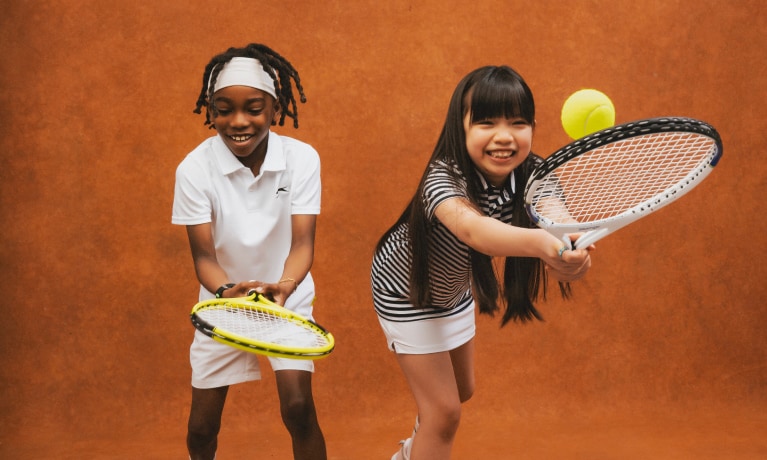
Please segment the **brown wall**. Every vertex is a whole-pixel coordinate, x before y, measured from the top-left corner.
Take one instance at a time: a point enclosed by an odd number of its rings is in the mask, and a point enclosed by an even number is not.
[[[618,123],[652,116],[677,115],[704,119],[718,128],[724,140],[725,158],[706,182],[677,204],[599,243],[591,274],[576,286],[575,300],[565,303],[552,296],[542,307],[547,323],[499,328],[497,320],[479,319],[476,396],[466,409],[466,425],[497,419],[513,424],[537,417],[563,418],[674,410],[683,420],[687,411],[756,410],[767,408],[767,352],[765,180],[765,10],[761,0],[599,1],[263,1],[6,1],[0,19],[0,202],[3,227],[0,254],[3,332],[0,337],[0,454],[21,443],[55,446],[63,439],[85,449],[97,439],[166,439],[176,457],[182,459],[189,376],[187,351],[193,330],[186,316],[196,297],[196,284],[184,230],[169,224],[175,168],[184,155],[210,134],[193,110],[204,66],[216,52],[253,41],[265,42],[289,58],[300,71],[309,102],[299,108],[301,127],[277,129],[315,145],[323,160],[323,204],[314,272],[318,286],[317,318],[338,337],[337,352],[317,365],[316,395],[331,449],[342,459],[357,437],[343,433],[375,422],[392,430],[382,442],[388,447],[412,420],[413,407],[393,357],[387,352],[371,306],[368,271],[374,243],[410,198],[440,129],[453,87],[464,74],[481,65],[506,63],[520,71],[532,86],[539,106],[535,150],[545,155],[568,141],[557,119],[562,102],[571,92],[584,87],[599,88],[614,99]],[[275,425],[273,376],[233,392],[226,420]],[[488,433],[502,433],[508,428],[493,426]]]

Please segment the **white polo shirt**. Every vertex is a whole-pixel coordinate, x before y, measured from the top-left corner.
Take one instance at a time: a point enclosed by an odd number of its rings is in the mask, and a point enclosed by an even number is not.
[[[270,132],[266,156],[260,173],[257,177],[232,154],[218,135],[205,140],[184,159],[177,168],[172,217],[172,223],[183,226],[211,223],[217,258],[232,283],[246,280],[279,281],[291,245],[291,215],[296,214],[319,214],[321,197],[320,165],[319,156],[311,146],[298,140]],[[300,291],[315,291],[310,275],[299,286]],[[201,286],[200,301],[214,296]],[[296,293],[297,299],[310,292]]]

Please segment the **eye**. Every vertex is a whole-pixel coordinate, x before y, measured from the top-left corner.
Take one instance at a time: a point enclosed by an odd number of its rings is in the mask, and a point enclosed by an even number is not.
[[[217,104],[213,104],[212,107],[212,111],[215,116],[224,116],[229,115],[232,111],[229,107],[223,106]]]
[[[530,124],[528,121],[523,118],[515,118],[511,120],[513,125],[518,126],[529,126]]]

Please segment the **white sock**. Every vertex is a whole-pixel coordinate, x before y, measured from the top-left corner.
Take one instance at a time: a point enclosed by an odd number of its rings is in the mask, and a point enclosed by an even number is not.
[[[403,456],[403,460],[410,460],[410,455],[412,446],[413,438],[407,438],[403,443],[402,450]]]

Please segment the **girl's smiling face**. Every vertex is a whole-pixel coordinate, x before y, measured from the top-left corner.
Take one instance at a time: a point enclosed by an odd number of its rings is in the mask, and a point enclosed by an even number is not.
[[[477,168],[490,183],[498,187],[502,186],[507,182],[512,171],[527,158],[531,150],[534,127],[531,123],[520,117],[514,117],[510,118],[500,117],[472,120],[470,111],[464,117],[464,128],[466,136],[466,147],[471,160]]]
[[[264,155],[266,151],[266,145],[265,140],[278,109],[272,96],[258,89],[247,86],[229,86],[219,90],[212,96],[212,121],[217,131],[230,151],[245,165],[250,166],[250,161]]]

